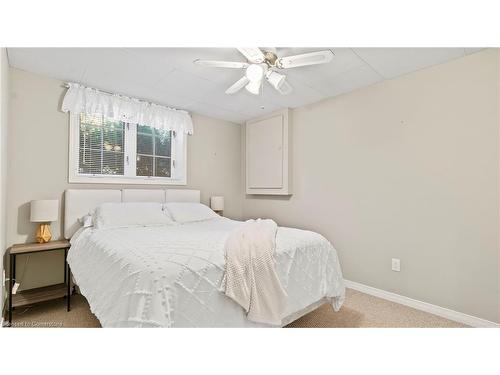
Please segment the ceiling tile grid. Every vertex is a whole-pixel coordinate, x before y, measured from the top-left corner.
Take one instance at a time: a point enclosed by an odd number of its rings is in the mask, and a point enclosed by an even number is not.
[[[326,64],[293,68],[282,71],[294,90],[288,95],[281,95],[265,82],[261,94],[257,96],[251,94],[244,89],[233,95],[226,95],[224,91],[246,73],[243,69],[208,68],[196,65],[192,61],[199,59],[234,61],[246,61],[236,48],[8,48],[9,64],[16,68],[65,81],[74,81],[103,90],[131,96],[169,106],[237,123],[286,107],[295,108],[358,89],[378,82],[477,52],[483,48],[333,48],[329,47],[313,48],[263,47],[262,50],[272,50],[280,57],[328,49],[334,53],[332,61]]]

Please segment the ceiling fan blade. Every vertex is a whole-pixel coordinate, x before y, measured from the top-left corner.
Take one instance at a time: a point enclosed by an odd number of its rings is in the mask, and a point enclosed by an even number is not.
[[[276,64],[278,67],[283,69],[311,65],[327,63],[331,61],[333,57],[332,51],[328,50],[319,51],[291,56],[279,58]]]
[[[264,55],[260,49],[255,47],[237,47],[238,51],[244,55],[247,59],[249,61],[253,63],[262,63],[265,59]]]
[[[243,69],[249,66],[249,64],[245,62],[232,62],[226,61],[206,60],[198,59],[193,61],[197,65],[208,67],[225,68]]]
[[[233,94],[237,92],[247,85],[250,81],[249,80],[246,76],[244,76],[236,82],[225,91],[226,94]]]

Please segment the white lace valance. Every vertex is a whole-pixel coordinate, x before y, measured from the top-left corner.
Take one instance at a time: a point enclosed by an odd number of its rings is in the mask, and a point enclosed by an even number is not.
[[[146,125],[161,129],[169,130],[173,130],[180,133],[193,134],[193,125],[191,117],[189,113],[182,110],[178,110],[128,97],[115,94],[113,95],[91,88],[74,83],[69,83],[69,88],[64,98],[61,108],[63,112],[82,113],[93,114],[98,113],[115,120]]]

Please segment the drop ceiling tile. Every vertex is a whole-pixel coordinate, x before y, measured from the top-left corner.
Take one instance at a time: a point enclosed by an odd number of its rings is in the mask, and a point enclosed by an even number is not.
[[[269,100],[260,95],[253,95],[243,89],[234,94],[225,94],[226,87],[220,87],[215,90],[206,94],[202,100],[204,103],[216,105],[221,108],[232,111],[245,114],[251,116],[255,116],[262,112],[262,108],[272,110],[280,109],[280,106],[269,102]]]
[[[293,89],[291,93],[287,95],[282,95],[264,81],[262,96],[264,99],[270,103],[284,107],[294,108],[324,99],[326,95],[304,84],[300,80],[293,76],[287,76],[287,80]]]
[[[171,90],[163,87],[156,86],[154,87],[136,87],[134,97],[145,100],[155,103],[178,109],[186,109],[188,105],[192,104],[194,101],[192,98]]]
[[[207,93],[211,92],[217,89],[217,85],[210,81],[180,70],[176,69],[155,84],[155,88],[162,90],[164,94],[173,97],[179,94],[181,97],[190,98],[192,102],[199,101],[206,97]]]
[[[153,60],[166,67],[175,68],[211,81],[217,83],[230,85],[234,81],[244,74],[244,70],[237,69],[209,68],[196,65],[193,61],[197,59],[232,61],[238,61],[245,62],[247,59],[234,48],[130,48],[126,51],[148,62]]]
[[[392,78],[407,73],[445,62],[463,56],[464,52],[464,48],[355,48],[355,53],[376,70],[380,74],[385,78]]]
[[[241,113],[245,114],[247,116],[247,120],[261,116],[278,110],[281,109],[286,108],[286,106],[276,104],[269,101],[265,101],[262,105],[249,105],[242,110]]]
[[[369,66],[365,64],[363,64],[340,74],[329,76],[331,75],[326,75],[320,80],[315,81],[312,85],[325,95],[325,97],[331,97],[356,90],[357,89],[368,86],[383,80],[383,78]]]
[[[245,121],[248,121],[277,111],[279,109],[283,109],[287,107],[269,105],[263,108],[261,108],[255,109],[254,113],[250,115],[247,115]]]
[[[269,101],[257,106],[253,105],[249,105],[242,111],[240,112],[247,116],[247,120],[251,119],[276,111],[280,109],[287,108],[284,106],[275,104]]]
[[[126,51],[148,60],[155,59],[161,61],[165,64],[175,67],[181,67],[191,63],[196,59],[219,59],[239,61],[244,61],[245,59],[243,55],[238,52],[236,48],[179,48],[175,47],[173,48],[125,48]]]
[[[80,81],[83,75],[87,61],[85,57],[85,50],[78,48],[8,48],[9,64],[14,67],[23,70],[57,79],[68,81]]]
[[[142,60],[117,48],[86,48],[86,58],[88,62],[82,81],[86,84],[93,87],[118,93],[133,96],[138,89],[152,87],[157,84],[159,79],[173,70],[171,67],[168,71],[156,69],[150,65],[145,64]]]
[[[210,117],[224,120],[232,122],[239,124],[243,123],[249,116],[235,112],[226,110],[216,106],[209,104],[201,102],[196,102],[189,105],[186,109],[196,113]]]

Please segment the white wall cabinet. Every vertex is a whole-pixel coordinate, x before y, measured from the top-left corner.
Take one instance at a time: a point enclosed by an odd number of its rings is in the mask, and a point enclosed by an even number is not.
[[[291,176],[291,135],[292,137],[290,111],[288,109],[277,112],[246,122],[246,194],[281,195],[292,195]]]

